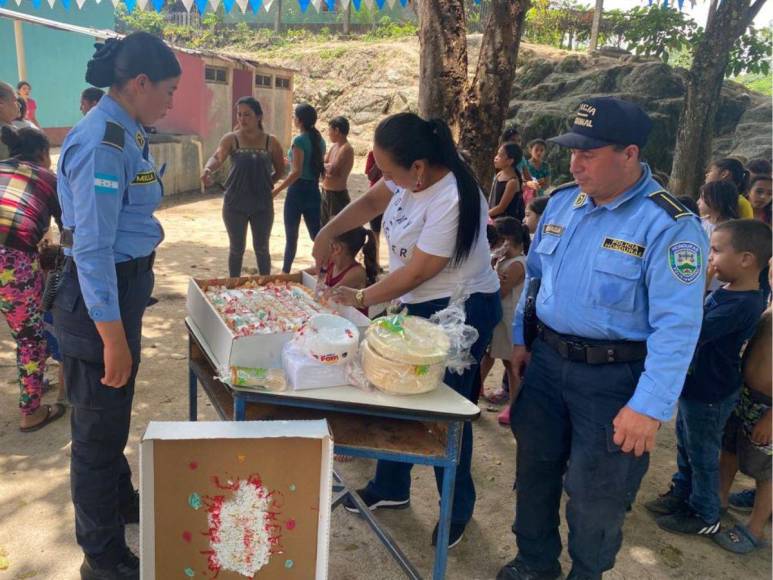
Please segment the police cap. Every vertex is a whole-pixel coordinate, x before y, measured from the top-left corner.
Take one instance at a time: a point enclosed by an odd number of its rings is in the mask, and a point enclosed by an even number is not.
[[[636,145],[641,149],[645,145],[652,127],[651,119],[638,104],[612,97],[598,97],[584,100],[579,106],[570,131],[548,141],[568,148],[584,150],[600,148],[611,145]]]

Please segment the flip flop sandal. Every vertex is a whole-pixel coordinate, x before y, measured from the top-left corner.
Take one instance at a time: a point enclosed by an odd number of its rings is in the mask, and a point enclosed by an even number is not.
[[[713,540],[723,548],[737,554],[747,554],[762,546],[765,542],[754,537],[750,532],[747,527],[738,523],[735,527],[720,532],[714,536]]]
[[[20,431],[24,433],[28,433],[37,431],[65,415],[66,410],[65,406],[59,403],[52,405],[47,405],[47,415],[45,419],[39,423],[29,427],[20,427]]]

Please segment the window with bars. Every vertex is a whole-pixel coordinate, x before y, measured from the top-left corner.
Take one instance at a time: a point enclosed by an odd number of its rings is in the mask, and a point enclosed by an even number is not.
[[[209,83],[226,84],[228,83],[228,71],[226,68],[210,66],[205,66],[205,81]]]
[[[277,76],[275,79],[275,84],[276,88],[289,90],[290,88],[290,78],[280,77]]]
[[[271,88],[272,84],[272,78],[273,77],[259,74],[255,74],[255,86]]]

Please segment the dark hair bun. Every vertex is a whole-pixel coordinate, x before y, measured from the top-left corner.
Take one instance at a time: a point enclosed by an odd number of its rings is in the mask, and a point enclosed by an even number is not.
[[[2,127],[2,131],[0,135],[0,140],[12,151],[16,150],[20,147],[21,140],[17,131],[15,128],[9,125],[5,125]]]
[[[109,87],[115,82],[115,63],[116,57],[122,45],[122,40],[111,38],[102,43],[95,43],[96,50],[92,58],[88,63],[85,78],[86,82],[97,87]]]

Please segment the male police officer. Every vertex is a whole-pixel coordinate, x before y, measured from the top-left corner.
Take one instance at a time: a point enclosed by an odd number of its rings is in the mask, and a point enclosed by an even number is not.
[[[574,564],[569,579],[600,579],[604,571],[612,568],[622,541],[621,529],[626,509],[637,493],[660,423],[671,418],[697,340],[701,323],[707,241],[697,218],[660,187],[639,157],[653,123],[636,104],[606,97],[589,99],[581,104],[570,132],[551,141],[572,149],[571,170],[576,182],[555,190],[540,223],[527,263],[527,281],[541,279],[535,302],[539,325],[522,391],[512,411],[512,428],[517,441],[517,497],[514,530],[519,550],[517,557],[500,570],[497,580],[551,579],[560,577],[559,507],[564,479],[568,497],[569,551]],[[513,327],[514,365],[524,361],[524,292],[518,307]]]

